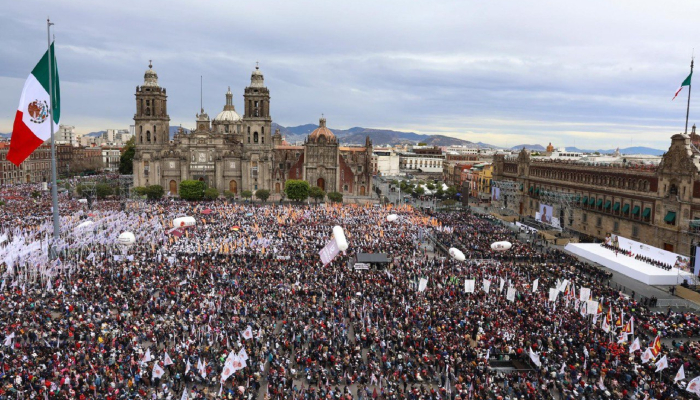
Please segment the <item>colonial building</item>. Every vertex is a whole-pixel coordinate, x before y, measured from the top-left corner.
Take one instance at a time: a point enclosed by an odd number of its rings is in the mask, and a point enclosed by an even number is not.
[[[621,163],[607,165],[588,165],[576,162],[555,160],[536,160],[525,149],[516,157],[496,156],[493,175],[494,185],[501,188],[499,204],[524,217],[534,217],[541,204],[553,207],[553,216],[559,219],[561,226],[602,240],[610,232],[674,252],[689,255],[697,223],[700,218],[700,152],[693,146],[689,135],[678,134],[671,137],[671,146],[658,166]]]
[[[244,190],[254,191],[263,189],[282,194],[286,179],[302,179],[328,192],[337,191],[349,196],[369,196],[371,183],[371,161],[372,147],[368,137],[364,147],[341,147],[336,137],[326,126],[326,120],[322,117],[319,128],[309,135],[303,146],[291,146],[283,140],[278,131],[273,135],[269,90],[264,84],[264,76],[257,66],[252,73],[250,85],[245,88],[243,114],[239,115],[235,109],[230,88],[226,94],[223,110],[212,120],[203,109],[196,116],[195,129],[187,133],[181,129],[169,140],[169,122],[166,89],[159,85],[156,73],[150,65],[144,76],[144,84],[136,88],[136,93],[134,177],[134,186],[160,185],[172,194],[177,194],[182,180],[200,180],[219,190],[239,193]]]
[[[43,144],[38,148],[24,161],[18,167],[6,159],[10,142],[6,142],[0,142],[0,185],[28,183],[50,182],[51,178],[51,149],[50,144]],[[57,173],[61,175],[68,173],[68,167],[73,157],[73,147],[69,145],[56,144]]]

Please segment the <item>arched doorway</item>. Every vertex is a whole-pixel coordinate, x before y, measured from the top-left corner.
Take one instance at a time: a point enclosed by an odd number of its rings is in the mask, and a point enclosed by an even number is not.
[[[237,194],[237,184],[235,180],[231,180],[229,183],[229,191],[232,193]]]
[[[317,182],[317,186],[322,190],[325,191],[325,180],[322,178],[318,178]]]
[[[169,190],[172,195],[177,194],[177,184],[175,180],[171,180],[169,183]]]
[[[361,186],[360,189],[360,196],[364,196],[365,194],[365,186]]]
[[[280,184],[278,181],[275,185],[275,193],[280,193]]]

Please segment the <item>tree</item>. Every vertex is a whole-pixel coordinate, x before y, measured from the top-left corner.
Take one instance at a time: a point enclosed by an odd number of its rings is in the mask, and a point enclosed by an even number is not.
[[[41,197],[41,193],[42,192],[34,190],[36,191],[32,191],[31,196],[32,198],[37,199]]]
[[[162,186],[158,185],[151,185],[146,188],[146,194],[148,199],[151,200],[158,200],[162,198],[164,194],[164,189]]]
[[[425,194],[425,190],[423,186],[419,186],[415,188],[414,193],[419,196],[423,196],[421,195]]]
[[[250,190],[245,190],[241,192],[241,196],[246,199],[248,199],[252,198],[253,194]]]
[[[235,197],[235,193],[227,190],[225,191],[224,192],[224,196],[229,199],[233,198]]]
[[[318,204],[318,201],[323,199],[326,195],[326,194],[321,188],[317,186],[314,186],[309,189],[309,193],[308,194],[311,198],[315,199]]]
[[[427,183],[426,188],[431,191],[435,190],[435,185],[432,183]]]
[[[310,186],[308,182],[301,180],[287,180],[285,183],[285,193],[287,197],[291,200],[296,201],[302,201],[308,199],[309,195]]]
[[[133,160],[135,153],[135,137],[133,137],[127,141],[123,151],[120,157],[119,173],[127,175],[133,174]]]
[[[113,194],[113,189],[109,184],[105,183],[98,183],[95,187],[95,193],[98,199],[103,199]]]
[[[453,199],[455,198],[457,193],[458,193],[457,187],[453,185],[452,185],[450,186],[449,186],[446,192],[446,194],[448,199]]]
[[[436,197],[442,199],[444,195],[444,191],[441,184],[440,183],[437,187],[435,194]]]
[[[205,189],[203,196],[206,200],[215,200],[219,197],[219,193],[217,189],[212,187],[210,188]]]
[[[255,192],[255,197],[261,200],[263,203],[267,201],[267,200],[270,196],[270,191],[266,189],[260,189]]]
[[[343,200],[343,194],[338,192],[329,192],[327,195],[329,201],[336,203],[341,203]]]
[[[204,196],[204,192],[206,189],[206,183],[202,181],[194,180],[186,180],[181,182],[179,190],[179,194],[181,199],[188,200],[201,200]]]
[[[138,195],[141,196],[146,196],[148,192],[147,188],[145,187],[139,186],[141,187],[135,187],[133,191]]]

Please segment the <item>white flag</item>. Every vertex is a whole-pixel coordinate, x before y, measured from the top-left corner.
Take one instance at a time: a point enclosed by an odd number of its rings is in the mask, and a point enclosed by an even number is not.
[[[490,284],[491,284],[490,280],[483,279],[483,290],[487,293],[489,293],[490,288]]]
[[[234,370],[232,366],[228,363],[226,363],[222,372],[221,379],[221,383],[223,384],[234,372]]]
[[[530,347],[529,351],[529,355],[534,364],[538,367],[541,367],[542,364],[541,363],[539,355],[533,352],[533,351]]]
[[[147,350],[141,362],[142,365],[147,363],[153,360],[152,359],[150,352],[150,349],[147,349]]]
[[[155,379],[159,378],[163,376],[165,372],[159,365],[158,362],[155,362],[152,371],[152,378]]]
[[[537,291],[539,282],[539,279],[537,279],[533,282],[532,291],[534,294]]]
[[[676,375],[675,374],[674,382],[685,379],[684,367],[681,363],[681,366],[678,371]]]
[[[583,301],[588,301],[590,298],[590,288],[587,288],[581,287],[580,292],[580,300]]]
[[[239,357],[245,361],[247,361],[249,358],[245,349],[245,347],[242,347],[238,354]]]
[[[168,354],[169,353],[165,352],[164,359],[164,366],[166,366],[174,364],[172,360]]]
[[[421,292],[425,291],[427,287],[428,279],[426,278],[421,278],[419,282],[419,286],[418,291]]]
[[[179,400],[188,400],[188,394],[187,389],[185,386],[181,399]]]
[[[511,286],[510,285],[507,291],[507,297],[506,295],[507,300],[512,302],[515,300],[515,296],[516,292],[515,288]]]
[[[631,343],[629,351],[631,355],[633,353],[636,351],[641,349],[640,345],[639,338],[636,338],[632,344]]]
[[[649,347],[644,352],[641,357],[642,363],[644,364],[648,362],[652,359],[653,359],[653,355]]]
[[[552,302],[556,301],[559,293],[559,290],[556,288],[550,288],[549,291],[549,301]]]
[[[698,376],[690,381],[687,386],[686,389],[687,391],[700,395],[700,376]]]
[[[498,278],[500,279],[500,283],[499,294],[502,292],[505,284],[505,280],[502,278]]]
[[[247,326],[246,330],[242,332],[241,336],[246,340],[254,338],[253,337],[253,333],[252,328],[251,326]]]
[[[655,364],[657,367],[657,368],[655,372],[663,371],[661,370],[668,368],[668,364],[667,357],[665,354],[660,360],[655,363]]]
[[[475,285],[475,280],[465,280],[465,293],[474,293]]]
[[[7,335],[4,341],[4,346],[8,346],[8,347],[12,345],[12,341],[15,336],[15,334],[14,332],[9,335]]]
[[[191,364],[189,358],[187,358],[186,363],[186,364],[185,374],[186,376],[189,371],[191,367]]]

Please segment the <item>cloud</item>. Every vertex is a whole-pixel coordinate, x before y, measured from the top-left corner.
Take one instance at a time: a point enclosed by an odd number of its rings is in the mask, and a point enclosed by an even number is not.
[[[199,76],[204,77],[204,108],[213,116],[223,107],[226,88],[231,85],[238,111],[242,104],[242,93],[258,60],[272,94],[273,120],[286,126],[313,122],[323,112],[334,127],[367,126],[447,134],[475,141],[488,141],[502,145],[551,141],[558,146],[611,147],[622,142],[667,147],[669,136],[683,129],[686,99],[669,100],[688,71],[688,61],[700,29],[693,19],[700,9],[700,2],[659,3],[646,0],[611,2],[597,0],[576,3],[544,1],[358,1],[350,2],[306,1],[283,2],[263,0],[249,3],[218,1],[194,3],[182,0],[146,2],[131,0],[110,3],[79,0],[54,2],[32,0],[7,4],[0,13],[1,60],[0,132],[10,131],[22,83],[46,46],[45,20],[36,16],[50,14],[55,25],[62,86],[63,122],[76,126],[79,133],[132,124],[135,86],[141,83],[150,58],[168,92],[172,125],[192,126],[199,107]],[[692,103],[691,122],[700,109]]]

